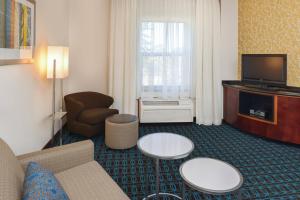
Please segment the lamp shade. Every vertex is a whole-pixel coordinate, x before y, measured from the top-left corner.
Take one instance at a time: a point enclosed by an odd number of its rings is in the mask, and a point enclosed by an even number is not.
[[[52,79],[54,74],[53,75],[54,63],[55,63],[56,68],[55,72],[56,70],[55,78],[62,79],[67,77],[68,76],[69,60],[69,49],[68,47],[60,46],[48,46],[47,73],[47,77],[48,79]]]

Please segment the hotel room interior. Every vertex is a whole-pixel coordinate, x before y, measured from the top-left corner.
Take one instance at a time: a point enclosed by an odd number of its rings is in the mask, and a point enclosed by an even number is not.
[[[140,200],[144,199],[227,200],[300,200],[300,0],[0,0],[0,200]]]

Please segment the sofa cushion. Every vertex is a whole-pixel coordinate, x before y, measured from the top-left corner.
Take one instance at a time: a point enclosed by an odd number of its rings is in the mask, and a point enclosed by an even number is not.
[[[91,162],[87,163],[59,173],[55,175],[59,181],[64,189],[71,200],[80,200],[84,199],[99,200],[130,200],[127,196],[121,189],[106,172],[95,160]]]
[[[93,108],[91,109],[87,109],[81,112],[81,113],[78,119],[81,122],[86,123],[92,125],[96,125],[100,123],[104,123],[104,122],[107,117],[118,113],[118,110],[105,108]]]
[[[26,174],[24,182],[24,187],[23,196],[22,200],[41,200],[39,199],[48,200],[69,200],[68,196],[67,195],[54,175],[53,172],[42,167],[37,163],[35,162],[30,162],[27,167]]]
[[[23,184],[24,176],[24,172],[22,168],[20,163],[12,151],[9,147],[4,141],[0,139],[0,199],[3,200],[16,200],[21,199]]]

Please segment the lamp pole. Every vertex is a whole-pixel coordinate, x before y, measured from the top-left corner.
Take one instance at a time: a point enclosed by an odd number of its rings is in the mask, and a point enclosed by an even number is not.
[[[63,112],[63,100],[64,102],[63,93],[64,95],[63,86],[63,78],[60,79],[61,93],[61,100],[60,104],[61,102],[60,107],[60,112]]]
[[[51,141],[52,145],[54,144],[55,128],[55,99],[56,99],[55,95],[56,79],[56,59],[54,59],[53,64],[53,83],[52,104],[52,137]]]
[[[61,85],[60,83],[61,89],[61,96],[60,113],[63,113],[63,78],[61,78],[60,81]],[[63,126],[62,118],[60,121],[60,135],[59,139],[60,138],[59,143],[60,147],[62,144],[62,140],[63,130],[62,126]]]

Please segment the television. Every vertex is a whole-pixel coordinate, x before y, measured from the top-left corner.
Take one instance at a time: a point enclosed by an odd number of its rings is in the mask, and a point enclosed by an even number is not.
[[[286,86],[287,78],[287,54],[242,54],[242,81],[244,82],[256,84],[267,85],[282,86]]]

